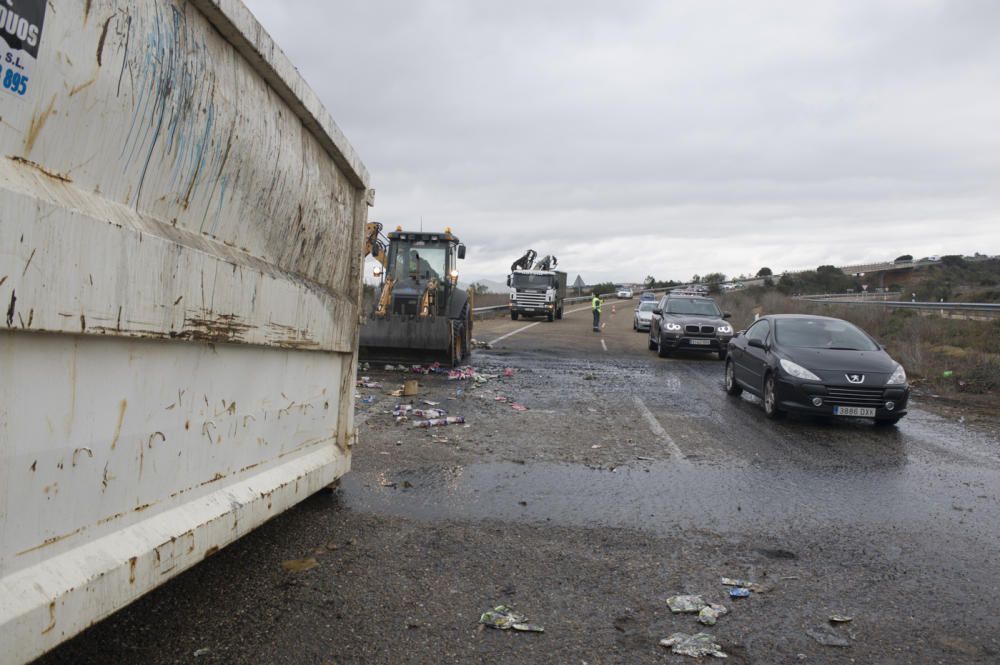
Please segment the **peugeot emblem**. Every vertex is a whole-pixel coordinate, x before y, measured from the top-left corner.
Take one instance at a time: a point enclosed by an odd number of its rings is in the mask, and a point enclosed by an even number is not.
[[[855,384],[859,384],[863,383],[865,379],[865,375],[861,374],[846,374],[845,376],[850,383]]]

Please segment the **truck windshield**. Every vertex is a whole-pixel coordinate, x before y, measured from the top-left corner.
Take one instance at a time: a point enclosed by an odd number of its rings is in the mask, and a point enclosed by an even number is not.
[[[543,275],[525,274],[513,273],[512,286],[519,289],[528,288],[548,288],[554,284],[554,276],[550,275]]]
[[[396,246],[396,251],[392,273],[398,281],[415,277],[421,280],[442,279],[446,273],[447,247],[439,245],[429,244],[423,241],[414,241],[410,242],[399,242]]]

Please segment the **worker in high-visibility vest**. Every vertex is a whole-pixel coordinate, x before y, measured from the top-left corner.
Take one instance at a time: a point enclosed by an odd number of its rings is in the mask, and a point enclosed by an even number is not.
[[[603,303],[599,295],[595,293],[592,299],[593,323],[593,332],[600,332],[600,321],[601,307]]]

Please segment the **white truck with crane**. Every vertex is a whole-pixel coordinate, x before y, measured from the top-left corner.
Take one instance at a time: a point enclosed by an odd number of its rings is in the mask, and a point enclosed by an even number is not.
[[[548,255],[535,262],[537,254],[533,249],[529,249],[511,265],[511,271],[507,279],[507,285],[511,288],[510,297],[510,315],[512,320],[517,320],[521,316],[531,317],[544,315],[550,322],[556,319],[562,319],[566,289],[567,277],[565,272],[554,270],[558,262],[556,256]]]

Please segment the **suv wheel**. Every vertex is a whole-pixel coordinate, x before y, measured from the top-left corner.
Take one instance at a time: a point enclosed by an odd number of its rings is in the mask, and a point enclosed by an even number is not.
[[[657,346],[657,353],[659,357],[664,358],[671,356],[671,350],[663,345],[662,334],[658,337]]]

